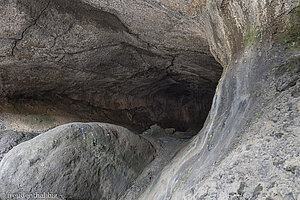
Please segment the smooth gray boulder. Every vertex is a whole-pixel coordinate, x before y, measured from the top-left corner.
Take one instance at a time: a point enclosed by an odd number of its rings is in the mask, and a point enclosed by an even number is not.
[[[65,198],[70,199],[115,199],[127,189],[144,168],[148,164],[155,158],[156,151],[150,142],[122,127],[103,123],[74,123],[57,127],[15,147],[5,155],[0,164],[0,198],[6,199],[8,194],[33,193],[48,193],[61,195]]]

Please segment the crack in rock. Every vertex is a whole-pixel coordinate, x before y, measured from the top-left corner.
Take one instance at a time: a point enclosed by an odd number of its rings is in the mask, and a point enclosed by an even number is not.
[[[47,4],[43,10],[42,8],[42,10],[35,20],[34,20],[32,24],[31,24],[22,31],[21,36],[19,39],[15,39],[15,41],[12,48],[11,55],[14,56],[15,56],[15,50],[19,41],[23,40],[24,37],[26,32],[32,27],[36,25],[38,21],[43,14],[48,8],[51,2],[50,0],[49,0]]]

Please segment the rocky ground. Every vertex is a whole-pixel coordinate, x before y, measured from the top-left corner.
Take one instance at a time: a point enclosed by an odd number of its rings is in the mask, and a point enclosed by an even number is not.
[[[300,198],[299,177],[300,162],[299,157],[300,103],[300,28],[300,13],[299,0],[264,0],[260,1],[244,0],[239,1],[231,0],[133,0],[111,1],[81,0],[21,0],[0,1],[0,131],[0,194],[0,198],[7,200],[7,193],[57,192],[61,198],[78,199],[203,200],[243,199],[292,200]],[[111,123],[80,123],[64,124],[77,121],[99,121]]]

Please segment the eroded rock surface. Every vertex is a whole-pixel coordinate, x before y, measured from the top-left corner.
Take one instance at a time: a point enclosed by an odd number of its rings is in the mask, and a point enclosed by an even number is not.
[[[185,130],[191,127],[198,129],[202,126],[209,110],[216,85],[223,70],[210,53],[208,44],[201,35],[197,35],[197,25],[179,17],[168,13],[160,6],[141,1],[111,2],[97,1],[43,0],[38,2],[31,0],[13,0],[7,1],[1,0],[0,61],[0,96],[11,98],[32,98],[53,101],[65,101],[66,106],[73,104],[86,104],[99,110],[98,115],[98,120],[141,128],[147,128],[151,125],[157,123],[164,127],[174,127],[180,130]]]
[[[248,51],[249,57],[245,57],[236,64],[233,69],[229,70],[219,86],[209,117],[204,128],[190,143],[184,150],[179,153],[171,163],[164,170],[161,175],[140,199],[265,199],[299,199],[299,176],[300,162],[299,158],[300,130],[299,118],[300,114],[299,106],[300,98],[299,92],[300,68],[300,62],[299,57],[286,58],[286,61],[282,61],[283,57],[279,56],[281,50],[273,47],[271,51],[263,51],[262,56],[272,57],[269,62],[262,61],[259,56],[251,57],[261,50],[255,48]],[[285,88],[284,90],[278,88]]]
[[[299,33],[299,6],[297,1],[269,1],[270,5],[265,1],[229,1],[216,1],[215,12],[211,12],[212,7],[203,11],[201,16],[205,15],[217,20],[206,25],[215,27],[217,36],[211,40],[212,46],[223,65],[227,66],[218,86],[211,111],[203,129],[190,143],[187,147],[178,154],[140,198],[141,199],[260,199],[299,199],[299,158],[300,126],[299,121],[300,111],[298,105],[300,100],[299,91],[300,86]],[[217,49],[215,45],[219,42],[228,44]],[[229,48],[236,47],[236,53]]]
[[[0,194],[2,199],[6,199],[8,193],[12,194],[33,193],[41,193],[48,192],[61,195],[69,199],[117,199],[130,185],[143,170],[155,157],[156,151],[150,142],[124,128],[114,125],[99,123],[91,123],[87,124],[77,123],[60,126],[40,135],[29,141],[20,144],[8,152],[0,163]]]
[[[260,1],[244,0],[240,1],[232,0],[147,0],[99,1],[95,0],[55,1],[10,0],[1,2],[1,45],[0,50],[1,96],[11,98],[34,98],[88,105],[99,110],[99,120],[145,127],[156,123],[164,128],[173,127],[177,130],[195,126],[200,127],[209,109],[214,90],[221,72],[221,68],[217,61],[223,66],[224,72],[217,88],[211,110],[203,129],[184,149],[177,153],[170,163],[143,193],[132,188],[126,192],[125,199],[132,197],[145,200],[198,199],[299,199],[299,97],[299,25],[300,13],[298,0],[264,0]],[[37,185],[44,181],[36,181]],[[145,189],[144,185],[138,189]]]

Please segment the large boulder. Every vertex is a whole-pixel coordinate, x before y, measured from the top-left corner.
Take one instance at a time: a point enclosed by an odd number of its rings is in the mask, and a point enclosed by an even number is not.
[[[21,143],[31,139],[38,135],[37,133],[31,133],[19,132],[8,130],[4,131],[1,131],[0,134],[0,161],[1,161],[5,154],[15,146]]]
[[[61,126],[44,133],[29,141],[23,143],[15,147],[5,155],[0,164],[0,197],[6,199],[8,193],[49,193],[61,195],[69,199],[117,199],[120,194],[126,190],[137,176],[141,173],[145,166],[153,160],[156,152],[152,144],[143,138],[130,132],[129,130],[118,126],[101,123],[91,123],[87,124],[79,123],[74,123]]]

